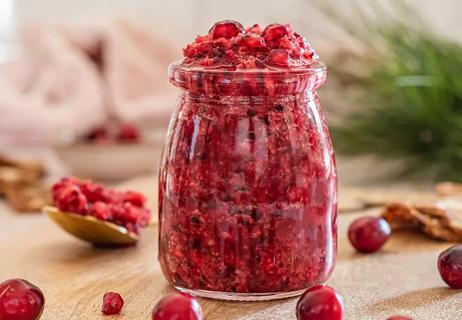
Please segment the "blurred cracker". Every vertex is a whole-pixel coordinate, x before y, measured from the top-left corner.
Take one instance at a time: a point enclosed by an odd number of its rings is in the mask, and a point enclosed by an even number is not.
[[[51,203],[51,199],[48,187],[40,183],[30,183],[28,184],[14,184],[9,185],[5,190],[4,188],[5,197],[8,202],[16,211],[21,212],[40,212],[42,207]]]
[[[7,156],[3,154],[0,154],[0,167],[6,167],[15,168],[22,171],[34,176],[38,177],[42,177],[46,174],[46,170],[42,162],[37,160],[29,159],[16,159]]]
[[[442,197],[455,196],[461,196],[462,198],[462,184],[453,182],[440,182],[435,185],[435,190],[438,196]]]
[[[389,222],[393,229],[408,228],[412,228],[421,232],[434,239],[452,242],[462,242],[462,201],[452,199],[450,202],[446,200],[433,202],[434,203],[416,204],[415,205],[400,203],[389,203],[382,213],[382,217]]]

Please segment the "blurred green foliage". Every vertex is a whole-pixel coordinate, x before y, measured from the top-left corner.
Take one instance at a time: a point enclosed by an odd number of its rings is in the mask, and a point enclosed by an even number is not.
[[[439,179],[462,181],[462,46],[458,43],[448,40],[429,31],[422,19],[416,18],[417,13],[400,1],[393,1],[387,7],[379,6],[377,1],[368,2],[367,8],[361,7],[355,2],[350,2],[354,14],[354,18],[348,18],[330,1],[316,1],[318,7],[336,23],[350,34],[363,49],[345,55],[340,63],[330,63],[331,75],[342,84],[342,96],[351,91],[356,92],[354,101],[359,107],[347,114],[341,124],[331,128],[335,146],[338,152],[352,155],[370,153],[383,157],[405,159],[409,172],[426,172],[433,171]]]

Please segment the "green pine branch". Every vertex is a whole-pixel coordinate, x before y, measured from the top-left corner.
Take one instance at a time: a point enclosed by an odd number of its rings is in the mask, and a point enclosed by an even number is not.
[[[336,151],[351,155],[370,153],[389,158],[405,158],[410,171],[422,171],[435,170],[439,178],[462,181],[462,46],[432,33],[418,17],[402,1],[394,1],[393,7],[386,9],[374,4],[365,9],[352,2],[357,15],[352,19],[342,16],[332,2],[325,1],[315,1],[319,9],[360,42],[365,47],[361,54],[351,53],[344,59],[344,63],[330,65],[331,75],[336,78],[343,88],[342,97],[349,91],[360,93],[354,102],[361,107],[349,113],[339,126],[331,128]],[[393,15],[384,14],[391,9]]]

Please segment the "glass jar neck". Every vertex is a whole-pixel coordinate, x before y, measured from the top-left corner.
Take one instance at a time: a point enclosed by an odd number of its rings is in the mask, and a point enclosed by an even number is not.
[[[169,78],[174,85],[191,93],[225,96],[239,96],[243,97],[258,96],[285,96],[297,94],[304,94],[307,92],[313,92],[324,83],[327,75],[326,67],[321,61],[317,61],[308,67],[302,69],[254,70],[243,70],[233,71],[201,69],[185,67],[180,63],[174,63],[169,66]]]
[[[179,99],[183,101],[182,106],[195,105],[200,105],[200,110],[206,112],[210,112],[226,113],[230,115],[252,116],[254,114],[266,114],[269,112],[283,113],[290,110],[294,111],[312,104],[311,102],[317,99],[317,95],[316,91],[307,91],[306,92],[287,95],[263,96],[240,96],[208,94],[201,94],[194,92],[183,90]]]

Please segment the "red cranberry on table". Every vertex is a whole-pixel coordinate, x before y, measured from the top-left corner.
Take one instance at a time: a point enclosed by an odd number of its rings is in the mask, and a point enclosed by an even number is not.
[[[199,302],[192,296],[188,294],[184,293],[174,293],[166,296],[161,299],[156,305],[152,313],[152,320],[201,320],[203,319],[202,311]]]
[[[343,312],[343,302],[340,296],[333,288],[326,285],[317,285],[310,288],[302,295],[297,304],[296,308],[297,320],[341,320]]]
[[[440,274],[442,278],[451,288],[458,289],[462,289],[462,245],[454,245],[441,253],[438,258],[438,269]]]
[[[361,217],[351,223],[348,229],[348,236],[351,243],[358,252],[365,253],[371,253],[377,251],[384,245],[391,235],[391,228],[387,221],[381,218],[375,217]]]
[[[105,315],[112,315],[119,314],[122,309],[124,305],[124,301],[120,294],[113,292],[109,292],[104,295],[103,299],[102,312]]]
[[[43,294],[39,288],[26,280],[20,279],[11,279],[0,284],[0,320],[36,320],[40,318],[44,307],[45,302]]]

